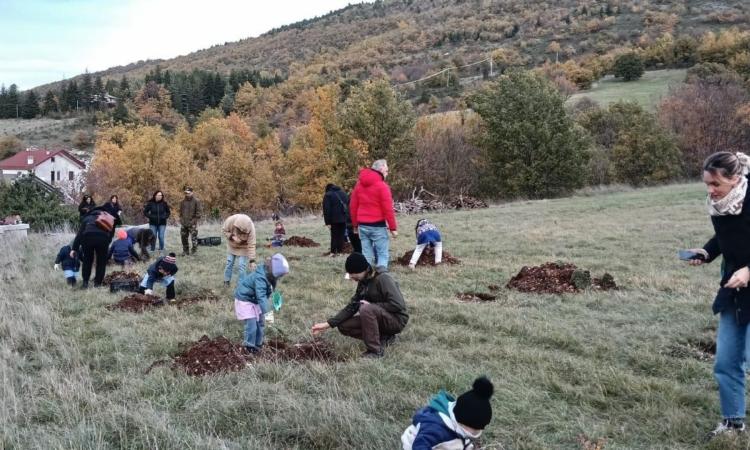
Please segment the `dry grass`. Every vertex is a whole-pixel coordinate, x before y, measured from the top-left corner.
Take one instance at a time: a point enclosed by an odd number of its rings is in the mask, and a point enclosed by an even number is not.
[[[178,295],[207,286],[225,301],[133,314],[105,309],[121,297],[101,290],[72,291],[65,288],[61,274],[50,271],[55,251],[70,236],[34,235],[25,246],[0,248],[0,373],[2,380],[0,398],[0,448],[39,449],[75,448],[184,449],[189,448],[394,449],[413,412],[440,388],[462,393],[477,374],[487,374],[495,381],[494,417],[484,440],[488,448],[524,449],[581,448],[579,435],[612,449],[684,449],[701,447],[703,435],[718,421],[718,401],[709,361],[670,355],[673,345],[709,333],[716,324],[709,307],[718,276],[718,265],[690,269],[676,260],[676,249],[702,244],[711,233],[699,185],[684,185],[567,199],[513,203],[484,210],[431,215],[446,235],[446,249],[463,261],[462,265],[412,271],[392,265],[410,307],[411,320],[402,336],[381,361],[358,361],[359,344],[334,333],[328,335],[338,353],[354,358],[342,363],[259,363],[240,372],[197,379],[159,367],[144,375],[151,363],[175,355],[180,342],[197,340],[202,334],[240,339],[241,325],[234,319],[231,292],[221,287],[224,247],[202,248],[197,258],[179,258]],[[343,258],[322,257],[320,249],[286,248],[293,273],[280,284],[286,302],[269,334],[295,339],[307,338],[312,323],[333,313],[346,302],[354,286],[343,279]],[[497,302],[461,305],[454,293],[504,284],[521,266],[557,260],[569,261],[595,272],[611,272],[622,289],[615,292],[588,292],[578,295],[532,295],[500,290]],[[327,242],[322,220],[287,220],[287,232]],[[393,259],[412,247],[413,217],[401,217],[402,235],[393,244]],[[747,440],[713,442],[712,448],[747,448]],[[168,247],[178,250],[178,231],[168,229]],[[271,223],[258,223],[259,237],[271,235]],[[219,227],[205,225],[200,234],[216,235]]]

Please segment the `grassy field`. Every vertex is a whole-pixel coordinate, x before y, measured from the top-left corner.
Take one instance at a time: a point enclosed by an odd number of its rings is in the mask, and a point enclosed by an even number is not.
[[[579,435],[606,440],[605,449],[673,449],[706,448],[703,438],[719,419],[717,392],[709,361],[690,358],[685,342],[713,337],[716,321],[709,310],[719,273],[718,264],[692,269],[677,261],[676,249],[702,245],[712,232],[704,210],[702,186],[692,184],[546,201],[520,202],[474,211],[430,215],[443,228],[447,250],[464,261],[462,265],[410,272],[394,265],[412,317],[400,340],[378,361],[357,359],[361,345],[334,332],[324,335],[347,360],[339,363],[259,363],[235,373],[197,379],[161,366],[145,374],[152,362],[174,356],[180,343],[220,335],[239,341],[242,325],[234,319],[231,292],[221,287],[224,247],[204,248],[196,258],[179,258],[178,295],[208,286],[226,301],[134,314],[104,309],[122,297],[101,290],[73,291],[65,289],[61,273],[51,272],[55,252],[70,236],[34,234],[25,246],[0,248],[0,423],[0,449],[395,449],[413,413],[441,388],[460,394],[478,374],[488,374],[495,384],[494,418],[483,439],[486,449],[577,449]],[[343,278],[343,258],[322,257],[324,247],[313,249],[285,248],[293,272],[279,284],[286,302],[269,334],[295,340],[309,338],[311,325],[342,308],[355,287]],[[621,286],[619,291],[557,296],[501,291],[497,302],[482,304],[458,304],[456,291],[485,290],[488,284],[504,284],[523,266],[559,260],[572,262],[597,274],[610,271]],[[320,219],[289,219],[286,226],[288,235],[305,235],[325,244],[327,232]],[[400,217],[403,234],[393,244],[393,253],[401,254],[413,246],[411,230],[417,217]],[[713,441],[707,448],[749,448],[746,440]],[[168,229],[169,248],[178,249],[178,230]],[[270,222],[258,223],[259,236],[271,236]],[[217,226],[202,226],[201,235],[217,234]]]
[[[644,73],[643,77],[639,80],[631,82],[626,82],[618,80],[611,76],[606,77],[593,85],[592,89],[575,94],[568,99],[568,104],[573,104],[582,98],[587,97],[598,103],[603,107],[620,100],[635,101],[648,110],[655,110],[657,105],[661,98],[668,94],[670,87],[683,82],[687,71],[683,69],[669,69],[667,70],[649,71]]]
[[[25,145],[29,146],[55,148],[60,147],[68,148],[76,145],[74,137],[78,131],[86,133],[90,136],[94,136],[95,130],[89,119],[81,118],[72,118],[60,119],[39,118],[31,120],[19,119],[0,119],[0,135],[12,135],[22,140]]]

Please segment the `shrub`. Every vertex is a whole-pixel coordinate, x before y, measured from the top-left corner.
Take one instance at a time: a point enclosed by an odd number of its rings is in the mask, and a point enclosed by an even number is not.
[[[641,78],[644,72],[644,64],[641,57],[637,54],[632,52],[620,55],[615,59],[614,68],[614,74],[616,78],[621,78],[625,81],[633,81]]]

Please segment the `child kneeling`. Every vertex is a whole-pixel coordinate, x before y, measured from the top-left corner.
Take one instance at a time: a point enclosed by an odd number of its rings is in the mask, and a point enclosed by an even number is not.
[[[176,257],[175,253],[171,253],[167,256],[161,257],[149,267],[140,285],[139,293],[153,296],[153,287],[156,282],[160,283],[166,287],[166,296],[167,300],[171,301],[175,300],[175,275],[178,270],[176,263]]]
[[[465,450],[472,450],[478,448],[477,441],[485,427],[489,424],[492,414],[490,401],[494,388],[491,382],[485,376],[475,379],[471,390],[463,394],[456,400],[449,394],[442,390],[431,401],[428,406],[416,412],[413,418],[412,425],[407,428],[401,438],[403,450],[431,450],[437,448],[448,450],[454,449]]]
[[[77,252],[71,257],[72,248],[70,245],[66,245],[61,247],[55,260],[54,265],[54,270],[59,270],[62,268],[67,284],[71,286],[76,286],[76,278],[80,268],[80,260]]]
[[[123,269],[127,266],[132,265],[136,261],[140,261],[140,258],[134,248],[133,241],[129,239],[127,232],[122,228],[117,230],[116,234],[118,239],[113,242],[109,250],[108,259],[113,259],[116,264],[120,265]]]
[[[245,322],[243,344],[250,353],[258,353],[263,345],[264,333],[264,316],[269,312],[271,307],[269,303],[278,280],[289,272],[289,265],[285,257],[278,252],[263,264],[259,265],[255,271],[244,274],[239,281],[235,293],[235,310],[237,319]]]
[[[426,219],[422,219],[417,222],[415,229],[417,244],[409,264],[410,269],[415,269],[418,262],[424,250],[428,246],[434,246],[435,263],[436,265],[442,263],[442,252],[443,252],[441,235],[437,227]]]

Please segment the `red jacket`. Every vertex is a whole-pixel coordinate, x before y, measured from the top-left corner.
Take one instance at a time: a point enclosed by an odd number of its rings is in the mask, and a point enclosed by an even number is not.
[[[360,223],[373,223],[385,221],[388,227],[391,231],[397,231],[397,224],[393,207],[393,203],[392,194],[389,186],[385,183],[384,178],[381,173],[373,169],[365,168],[360,171],[358,181],[353,190],[350,200],[350,212],[353,227],[358,227]]]

